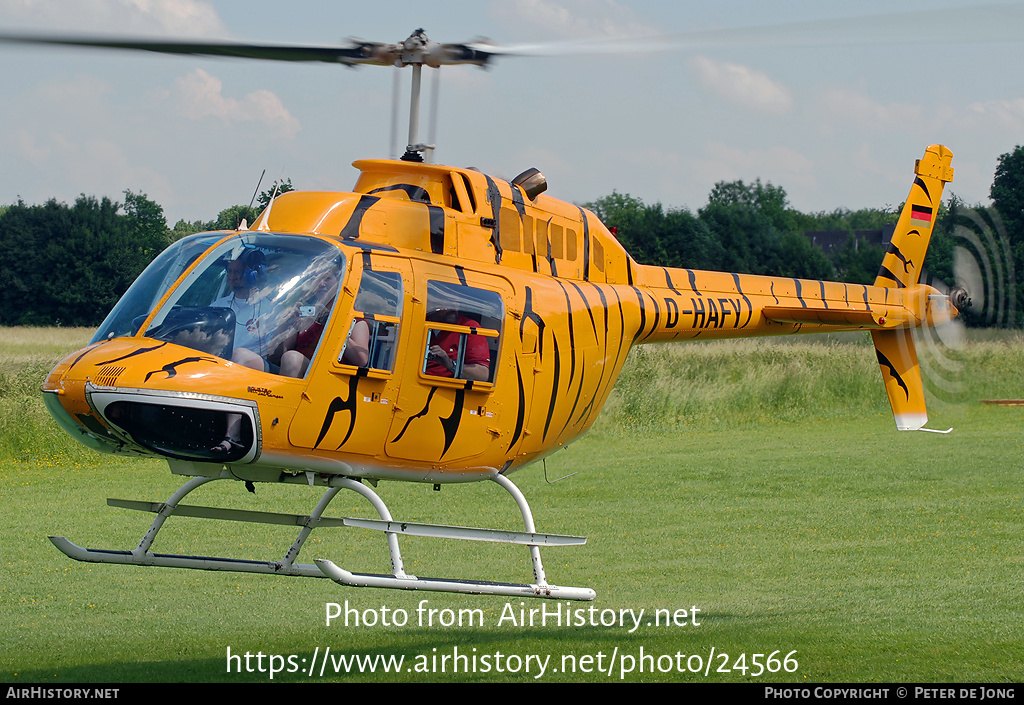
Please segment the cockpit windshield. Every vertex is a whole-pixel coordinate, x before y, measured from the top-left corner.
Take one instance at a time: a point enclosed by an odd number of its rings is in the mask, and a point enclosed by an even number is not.
[[[247,233],[226,240],[211,251],[168,297],[145,331],[147,337],[170,342],[269,372],[280,373],[284,353],[297,347],[299,336],[303,337],[304,348],[311,358],[332,313],[345,268],[344,255],[334,246],[318,238]],[[162,289],[153,298],[158,300],[169,285],[166,273]]]
[[[226,236],[224,232],[207,232],[186,237],[174,243],[155,258],[117,303],[89,342],[94,343],[118,337],[128,337],[136,335],[145,319],[160,299],[186,269],[207,249]]]

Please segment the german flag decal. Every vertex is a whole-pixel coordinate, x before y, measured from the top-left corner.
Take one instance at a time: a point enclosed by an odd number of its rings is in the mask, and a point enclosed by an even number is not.
[[[932,224],[932,219],[933,217],[931,208],[923,206],[914,205],[912,207],[911,218],[911,225],[918,227],[930,227]]]

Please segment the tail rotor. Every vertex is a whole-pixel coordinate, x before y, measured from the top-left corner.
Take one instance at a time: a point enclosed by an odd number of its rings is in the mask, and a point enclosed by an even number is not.
[[[928,283],[945,294],[961,314],[955,319],[937,327],[920,329],[917,336],[922,374],[926,388],[937,397],[946,401],[964,401],[968,393],[966,364],[964,359],[970,340],[969,328],[994,328],[1013,327],[1015,319],[1015,281],[1013,261],[1006,232],[999,214],[991,209],[958,209],[955,216],[957,222],[952,231],[952,286],[937,276],[927,277]]]

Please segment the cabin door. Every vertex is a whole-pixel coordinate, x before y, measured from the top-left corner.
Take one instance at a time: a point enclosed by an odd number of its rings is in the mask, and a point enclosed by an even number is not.
[[[307,376],[308,384],[289,430],[289,441],[300,447],[376,456],[382,451],[382,431],[390,425],[396,404],[402,371],[401,350],[407,294],[412,291],[407,262],[377,256],[364,258],[358,281],[352,276],[342,292],[351,303],[351,308],[342,319],[334,323],[330,340],[323,343],[317,360]]]
[[[506,300],[512,301],[512,289],[507,280],[454,267],[419,261],[414,264],[417,296],[409,317],[409,338],[403,383],[385,451],[390,458],[442,463],[479,456],[482,464],[499,466],[510,424],[515,425],[514,404],[506,397],[514,386],[503,363],[513,354],[506,343]]]

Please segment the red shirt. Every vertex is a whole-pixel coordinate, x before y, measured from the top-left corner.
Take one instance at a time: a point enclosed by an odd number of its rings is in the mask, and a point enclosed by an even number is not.
[[[324,329],[324,324],[318,321],[314,321],[309,327],[297,334],[295,349],[304,355],[307,359],[311,359]]]

